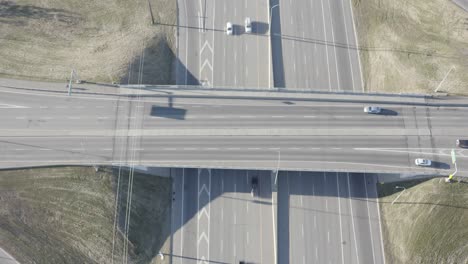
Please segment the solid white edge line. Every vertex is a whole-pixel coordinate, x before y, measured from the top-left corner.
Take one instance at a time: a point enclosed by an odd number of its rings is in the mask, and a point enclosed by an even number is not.
[[[274,260],[274,264],[277,264],[277,256],[276,239],[277,239],[276,235],[276,231],[275,214],[275,206],[276,208],[274,201],[274,196],[273,194],[271,199],[272,201],[272,211],[273,235],[273,242]],[[273,180],[273,175],[271,175],[271,180]],[[276,193],[278,196],[278,187]]]
[[[181,247],[180,251],[180,255],[183,256],[183,237],[184,225],[183,221],[184,215],[184,186],[185,172],[185,168],[182,168],[182,179],[181,198],[181,204],[182,202],[181,209],[182,207],[181,214],[181,239],[180,243]],[[180,261],[180,263],[183,263],[183,259],[181,256]]]
[[[365,92],[364,87],[364,83],[362,71],[361,61],[360,52],[357,35],[357,31],[355,25],[354,17],[353,12],[354,14],[351,0],[349,1],[350,5],[350,8],[352,19],[354,31],[355,36],[356,48],[358,55],[358,62],[360,74],[362,88],[362,92]]]
[[[348,172],[347,174],[348,191],[350,210],[351,210],[350,215],[352,221],[353,233],[354,240],[355,246],[355,250],[357,259],[357,263],[360,263],[359,258],[358,247],[357,249],[358,244],[357,244],[355,228],[353,212],[352,202],[350,189],[349,174]]]
[[[341,198],[340,193],[340,187],[339,183],[338,172],[336,172],[337,188],[338,196],[339,214],[340,235],[341,243],[341,248],[342,264],[344,264],[344,256],[343,239],[342,222],[341,204],[340,202]]]
[[[372,229],[372,224],[370,216],[369,203],[369,199],[367,187],[366,173],[363,174],[363,175],[365,191],[366,193],[366,204],[368,215],[369,222],[369,226],[371,242],[371,247],[373,259],[374,264],[375,263],[377,263],[375,257],[374,241]]]
[[[384,246],[383,240],[383,236],[381,220],[380,209],[380,204],[377,190],[377,186],[376,188],[377,200],[378,217],[379,221],[380,235],[381,248],[382,252],[383,264],[387,263],[386,262]],[[377,184],[378,182],[378,177],[376,182]]]

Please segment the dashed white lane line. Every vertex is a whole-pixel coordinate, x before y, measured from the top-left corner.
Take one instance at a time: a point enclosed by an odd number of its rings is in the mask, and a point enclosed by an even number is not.
[[[329,244],[330,242],[330,233],[327,229],[327,240]]]
[[[239,116],[239,118],[256,118],[253,116]]]
[[[50,107],[46,106],[41,106],[38,108],[42,109],[46,109]]]
[[[319,248],[315,247],[315,255],[317,261],[318,259],[318,249]]]
[[[354,239],[355,249],[357,259],[357,263],[361,263],[359,261],[359,255],[357,245],[358,245],[357,242],[355,228],[353,210],[352,203],[352,199],[347,199],[349,200],[350,210],[350,217],[352,221],[352,227]],[[349,173],[347,173],[347,181],[348,193],[348,197],[351,197],[350,188]]]
[[[24,151],[26,149],[17,148],[19,149],[15,149],[15,151]]]
[[[284,118],[286,116],[272,116],[272,118]]]
[[[15,119],[21,120],[19,119],[23,119],[27,118],[23,116],[21,117],[15,117]]]

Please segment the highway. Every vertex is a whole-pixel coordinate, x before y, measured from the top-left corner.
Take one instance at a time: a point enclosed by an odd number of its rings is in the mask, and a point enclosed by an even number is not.
[[[370,174],[335,173],[313,172],[284,172],[279,175],[278,186],[278,241],[283,241],[283,247],[279,247],[277,263],[384,263],[384,255],[379,213],[377,204],[376,175]]]
[[[363,113],[363,104],[299,101],[286,104],[280,100],[217,99],[203,98],[195,99],[173,98],[170,102],[165,98],[146,98],[141,101],[91,96],[71,97],[33,94],[26,95],[2,92],[1,139],[0,167],[66,163],[79,164],[87,163],[106,164],[129,162],[151,166],[186,166],[275,169],[279,160],[282,169],[289,169],[348,172],[402,172],[446,174],[452,171],[450,152],[455,147],[458,160],[458,173],[466,173],[467,150],[456,148],[455,143],[456,138],[464,138],[468,129],[465,121],[467,109],[463,107],[433,107],[402,105],[389,105],[385,107],[385,115],[371,115]],[[414,166],[414,159],[420,157],[432,159],[435,165],[429,169]]]
[[[209,263],[237,263],[242,260],[251,263],[275,263],[275,237],[273,207],[271,197],[272,193],[271,184],[271,171],[223,170],[193,169],[174,169],[172,173],[175,196],[173,203],[172,217],[173,237],[172,263],[200,263],[199,261],[205,260]],[[251,177],[258,177],[258,191],[255,196],[251,195]]]
[[[200,0],[196,1],[178,0],[179,16],[178,55],[177,84],[184,85],[197,85],[235,87],[270,87],[268,63],[269,55],[268,47],[269,43],[268,28],[268,0],[252,1],[232,1]],[[252,22],[252,34],[244,33],[244,21],[246,17],[250,17]],[[234,35],[227,36],[225,28],[228,21],[234,25]]]
[[[279,87],[334,91],[348,91],[361,92],[363,89],[361,68],[360,64],[351,4],[350,0],[341,1],[335,0],[318,0],[312,1],[300,0],[294,1],[290,0],[285,2],[274,1],[280,5],[272,11],[272,37],[273,49],[275,86]],[[281,23],[274,23],[279,19]]]

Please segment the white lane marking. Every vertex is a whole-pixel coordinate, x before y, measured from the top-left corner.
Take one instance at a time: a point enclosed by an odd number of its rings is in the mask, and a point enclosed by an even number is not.
[[[81,151],[84,149],[80,148],[73,148],[70,150],[75,151]]]
[[[260,148],[256,147],[254,148],[246,148],[249,150],[260,150]]]
[[[291,15],[290,20],[290,24],[293,25],[293,17]],[[290,0],[290,1],[291,1],[292,0]]]
[[[303,148],[295,147],[291,147],[287,149],[292,150],[299,150]],[[302,201],[302,197],[301,195],[301,199]]]
[[[304,115],[306,116],[302,116],[305,118],[316,118],[316,116]]]
[[[45,151],[50,151],[53,149],[46,148],[42,148],[38,150]]]
[[[110,148],[103,148],[100,150],[105,151],[112,151],[112,149]]]
[[[20,117],[16,117],[14,118],[19,120],[20,119],[25,119],[27,117],[22,116]]]
[[[329,200],[325,199],[325,206],[327,212],[328,210],[328,201]]]
[[[284,118],[286,116],[272,116],[272,118]]]
[[[280,150],[280,148],[267,148],[270,150]]]
[[[218,150],[219,148],[214,147],[210,147],[208,148],[204,148],[204,150]]]
[[[340,200],[341,200],[339,183],[338,174],[337,172],[336,174],[337,188],[337,192],[338,196],[337,197],[338,201],[339,215],[340,236],[341,242],[341,254],[342,264],[344,264],[344,249],[343,245],[344,241],[343,240],[342,221],[341,205]]]
[[[163,150],[176,150],[176,148],[163,148]]]
[[[382,227],[381,223],[380,210],[380,204],[378,196],[377,198],[377,207],[379,223],[380,235],[380,240],[382,255],[383,260],[383,264],[385,264],[385,254],[383,242]]]
[[[181,229],[180,250],[180,255],[182,256],[183,254],[183,243],[184,225],[184,187],[185,169],[186,168],[182,168],[182,176],[181,195],[181,217],[180,221],[181,225]],[[181,259],[181,264],[182,262],[182,258]]]
[[[373,260],[374,263],[376,263],[374,245],[374,241],[372,229],[372,222],[370,216],[369,204],[368,200],[369,200],[367,188],[367,184],[366,175],[364,174],[363,173],[365,191],[366,193],[366,205],[368,214],[369,224],[370,233],[371,241],[371,245]]]
[[[357,32],[354,20],[354,16],[352,8],[351,0],[350,1],[350,10],[352,18],[354,32],[355,38],[356,47],[358,58],[358,62],[360,74],[361,83],[362,87],[362,91],[364,92],[364,83],[361,64],[360,55],[360,51],[358,43]],[[344,23],[345,25],[346,27],[346,23]],[[346,28],[345,31],[346,32],[347,32]],[[348,43],[347,43],[348,45],[350,44]],[[344,8],[343,5],[342,7]],[[348,50],[349,52],[349,47]]]
[[[329,62],[328,53],[328,45],[325,45],[326,51],[327,70],[328,74],[328,79],[329,89],[331,92],[331,78]],[[324,15],[323,0],[321,0],[322,15],[323,23],[323,28],[324,32],[325,42],[326,44],[328,42],[326,34],[325,20]],[[317,71],[317,68],[316,69]]]
[[[338,90],[341,90],[340,77],[338,66],[336,49],[337,49],[335,45],[333,49],[334,50],[335,60],[335,65],[337,77]],[[330,5],[330,1],[326,1],[328,2],[328,6],[330,17],[331,26],[332,30],[331,29],[333,43],[335,44],[336,43],[335,41],[333,25],[333,21],[331,9]],[[354,89],[353,90],[354,92]]]
[[[351,210],[350,215],[352,222],[352,227],[354,239],[356,256],[357,258],[357,263],[360,263],[359,259],[359,255],[357,247],[357,242],[355,228],[352,203],[352,199],[351,199],[347,199],[349,200],[350,210]],[[349,173],[347,173],[347,174],[347,178],[348,196],[350,198],[351,196],[350,190]]]
[[[48,109],[50,107],[46,106],[41,106],[38,108],[43,109]]]
[[[319,248],[315,247],[315,256],[318,261],[318,249]]]
[[[15,151],[24,151],[26,149],[17,148],[19,149],[15,149]]]
[[[329,244],[330,242],[330,233],[328,229],[327,231],[327,240]]]
[[[239,118],[256,118],[253,116],[239,116]]]
[[[31,108],[29,107],[16,105],[6,104],[0,104],[0,108],[4,109],[7,108],[12,108],[16,109],[21,108]]]
[[[275,205],[274,199],[274,195],[271,195],[271,203],[272,215],[272,219],[273,239],[273,243],[274,259],[274,263],[276,264],[277,262],[277,257],[276,259],[277,254],[276,245],[277,245],[276,240],[276,231],[275,214],[275,208],[274,203]]]
[[[403,153],[413,154],[424,155],[429,155],[446,156],[450,156],[452,155],[448,153],[432,152],[413,151],[403,150],[390,149],[382,148],[383,149],[377,148],[354,148],[355,150],[368,151],[386,152]],[[465,157],[463,153],[459,151],[457,152],[461,157]],[[446,150],[444,149],[434,149],[437,150]]]

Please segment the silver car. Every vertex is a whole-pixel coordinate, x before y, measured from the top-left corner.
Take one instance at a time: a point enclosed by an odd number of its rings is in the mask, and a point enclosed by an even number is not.
[[[432,161],[427,159],[425,159],[419,158],[415,160],[415,164],[418,166],[430,167],[432,165]]]
[[[366,113],[373,114],[377,114],[381,113],[381,108],[376,106],[366,106],[368,107],[364,107],[364,112]]]

